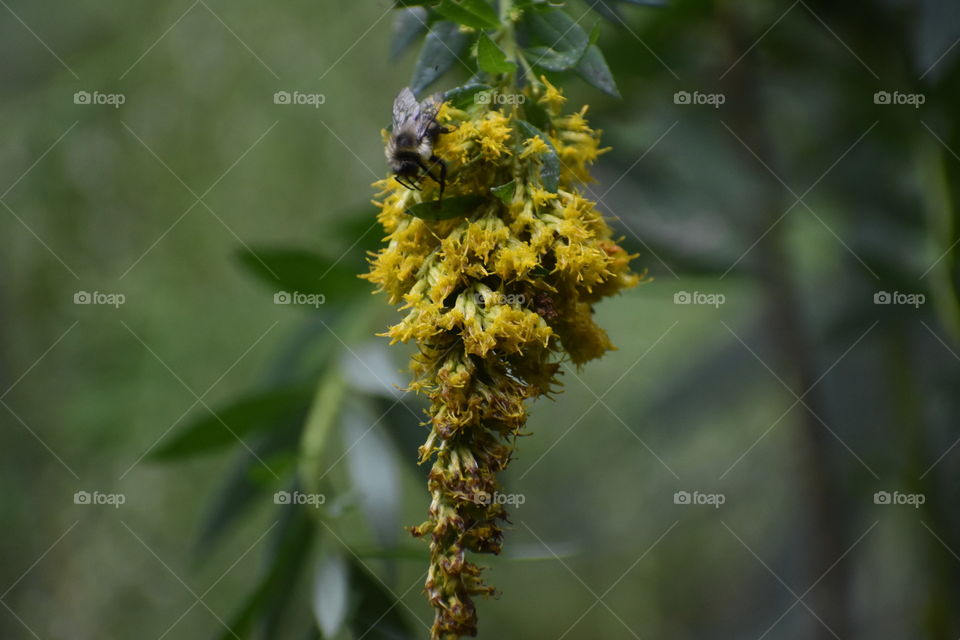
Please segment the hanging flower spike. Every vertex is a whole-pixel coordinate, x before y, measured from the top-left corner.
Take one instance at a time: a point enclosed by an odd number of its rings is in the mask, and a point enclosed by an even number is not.
[[[412,360],[413,388],[430,398],[427,422],[431,432],[420,450],[420,462],[434,460],[427,484],[432,497],[428,519],[410,532],[430,540],[430,566],[425,588],[435,612],[432,639],[451,640],[478,632],[474,597],[495,592],[481,580],[481,568],[468,559],[466,553],[500,553],[507,512],[495,497],[500,489],[496,475],[507,467],[527,417],[526,401],[556,389],[560,363],[565,357],[579,365],[613,348],[605,332],[592,321],[592,304],[640,281],[629,269],[630,256],[612,239],[612,232],[592,202],[581,195],[576,183],[589,178],[587,168],[599,154],[599,133],[588,128],[584,110],[565,116],[559,112],[566,98],[544,79],[545,92],[538,96],[528,89],[525,97],[545,104],[552,131],[531,136],[516,116],[479,102],[463,110],[442,105],[437,119],[449,132],[440,136],[434,152],[448,164],[447,198],[473,194],[485,199],[470,216],[432,222],[407,213],[410,206],[437,198],[437,186],[424,185],[423,192],[411,191],[389,179],[379,182],[379,219],[387,233],[387,245],[371,258],[370,280],[406,313],[386,334],[393,342],[415,340],[420,351]],[[550,161],[561,161],[556,186],[547,184]],[[490,191],[513,181],[512,196],[507,187]]]

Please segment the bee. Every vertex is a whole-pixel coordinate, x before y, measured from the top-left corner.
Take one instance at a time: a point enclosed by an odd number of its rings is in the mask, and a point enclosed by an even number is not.
[[[447,169],[445,163],[434,153],[433,148],[440,134],[449,132],[449,129],[442,126],[435,120],[442,101],[442,94],[436,93],[418,103],[410,88],[406,87],[400,91],[393,104],[393,119],[392,134],[386,146],[385,155],[397,182],[409,189],[420,190],[420,178],[424,174],[437,182],[440,188],[439,199],[442,199],[445,186]],[[435,166],[439,167],[439,178],[430,170]]]

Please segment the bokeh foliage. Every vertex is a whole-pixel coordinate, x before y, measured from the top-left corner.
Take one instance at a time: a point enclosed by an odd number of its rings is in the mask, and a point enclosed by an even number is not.
[[[160,636],[194,600],[178,576],[203,598],[222,620],[259,637],[303,637],[343,612],[357,637],[376,621],[383,638],[422,634],[418,572],[426,555],[399,530],[423,511],[423,478],[411,455],[421,438],[418,403],[396,391],[403,354],[388,355],[372,333],[390,320],[359,279],[366,251],[378,243],[367,185],[384,172],[380,135],[397,89],[412,80],[420,55],[386,3],[343,6],[298,1],[280,8],[245,2],[192,5],[58,3],[56,12],[22,1],[9,6],[70,68],[65,68],[8,12],[2,22],[4,170],[5,209],[3,363],[5,415],[4,580],[10,586],[75,522],[74,528],[3,599],[40,637]],[[672,3],[658,8],[631,2],[567,3],[591,47],[596,32],[620,98],[605,95],[570,71],[558,71],[614,149],[600,161],[593,191],[656,281],[597,310],[621,351],[581,372],[569,370],[563,402],[538,404],[517,465],[504,482],[527,497],[512,530],[515,551],[491,563],[505,597],[484,608],[487,637],[560,636],[629,568],[618,584],[565,637],[690,637],[758,637],[796,600],[778,577],[799,596],[857,541],[805,600],[843,637],[957,637],[960,582],[956,427],[958,414],[957,211],[960,135],[957,128],[960,18],[951,2]],[[767,637],[833,637],[798,604]],[[74,506],[73,491],[98,488],[125,492],[129,503],[115,512]],[[170,633],[200,639],[227,632],[198,604]],[[674,506],[672,493],[696,488],[728,495],[720,512]],[[119,309],[74,306],[71,295],[80,290],[124,291],[129,302]],[[883,509],[871,501],[875,490],[924,492],[921,510]],[[128,100],[119,110],[75,106],[75,90],[123,91]],[[279,490],[321,491],[330,498],[319,510],[273,505]],[[271,94],[297,88],[325,93],[321,109],[277,106]],[[293,309],[271,303],[275,290],[323,293],[322,308]],[[877,290],[924,293],[922,308],[873,305]],[[922,109],[874,104],[876,90],[924,93]],[[724,293],[720,309],[672,304],[678,290]],[[677,90],[725,94],[722,108],[675,104]],[[469,81],[471,71],[451,62],[448,75],[430,86],[446,89]],[[445,25],[439,9],[433,31],[462,50],[471,39]],[[3,637],[24,635],[22,623],[9,614],[0,619]],[[296,483],[345,456],[314,488]],[[241,157],[183,221],[164,231]],[[579,31],[553,61],[583,49]],[[730,465],[776,422],[776,426],[723,478]],[[204,407],[183,413],[216,380]],[[76,321],[76,326],[31,370],[34,361]],[[18,182],[18,178],[75,122],[74,127]],[[816,382],[805,403],[780,416]]]

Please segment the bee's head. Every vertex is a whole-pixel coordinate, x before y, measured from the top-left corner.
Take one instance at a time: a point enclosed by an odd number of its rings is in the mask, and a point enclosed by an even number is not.
[[[397,160],[394,162],[392,167],[393,171],[397,176],[414,178],[420,175],[420,165],[414,160],[402,159],[404,160]]]

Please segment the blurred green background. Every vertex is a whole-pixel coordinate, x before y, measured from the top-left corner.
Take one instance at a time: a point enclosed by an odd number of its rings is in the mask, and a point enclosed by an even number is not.
[[[239,637],[305,638],[315,634],[314,614],[331,623],[340,607],[397,622],[365,637],[398,637],[430,620],[421,592],[427,550],[400,529],[423,520],[428,498],[416,456],[420,401],[397,392],[409,350],[374,337],[395,313],[355,275],[379,240],[369,184],[385,173],[381,137],[393,98],[409,78],[416,47],[388,62],[394,12],[388,2],[74,2],[4,1],[0,10],[0,194],[2,349],[3,546],[0,550],[0,638],[190,638]],[[601,42],[623,97],[608,98],[576,78],[563,78],[573,108],[586,102],[611,151],[599,161],[590,191],[655,280],[596,308],[619,351],[566,375],[563,395],[533,405],[530,432],[502,484],[525,501],[513,511],[504,555],[485,562],[502,598],[480,602],[481,638],[957,638],[960,634],[960,446],[957,188],[960,172],[960,7],[950,1],[675,2],[656,8],[625,3],[567,3],[586,27],[601,19]],[[309,412],[315,434],[327,436],[315,459],[295,457],[314,387],[323,378],[328,399],[340,389],[333,376],[346,378],[339,415]],[[325,294],[321,307],[275,304],[272,279]],[[322,490],[322,509],[277,507],[274,491]],[[196,424],[209,438],[185,456],[168,449]],[[275,103],[277,91],[324,95],[319,106]],[[75,304],[79,292],[123,295],[123,305]],[[298,467],[331,470],[312,488],[292,484]],[[123,496],[123,505],[75,503],[76,492]],[[679,492],[723,496],[721,506],[685,504]],[[85,104],[75,93],[123,96],[123,105]],[[363,637],[366,627],[338,630],[336,637]],[[923,105],[897,104],[898,96],[919,96]],[[920,293],[922,305],[896,303]],[[695,104],[720,94],[723,105]],[[251,611],[249,630],[235,615]]]

